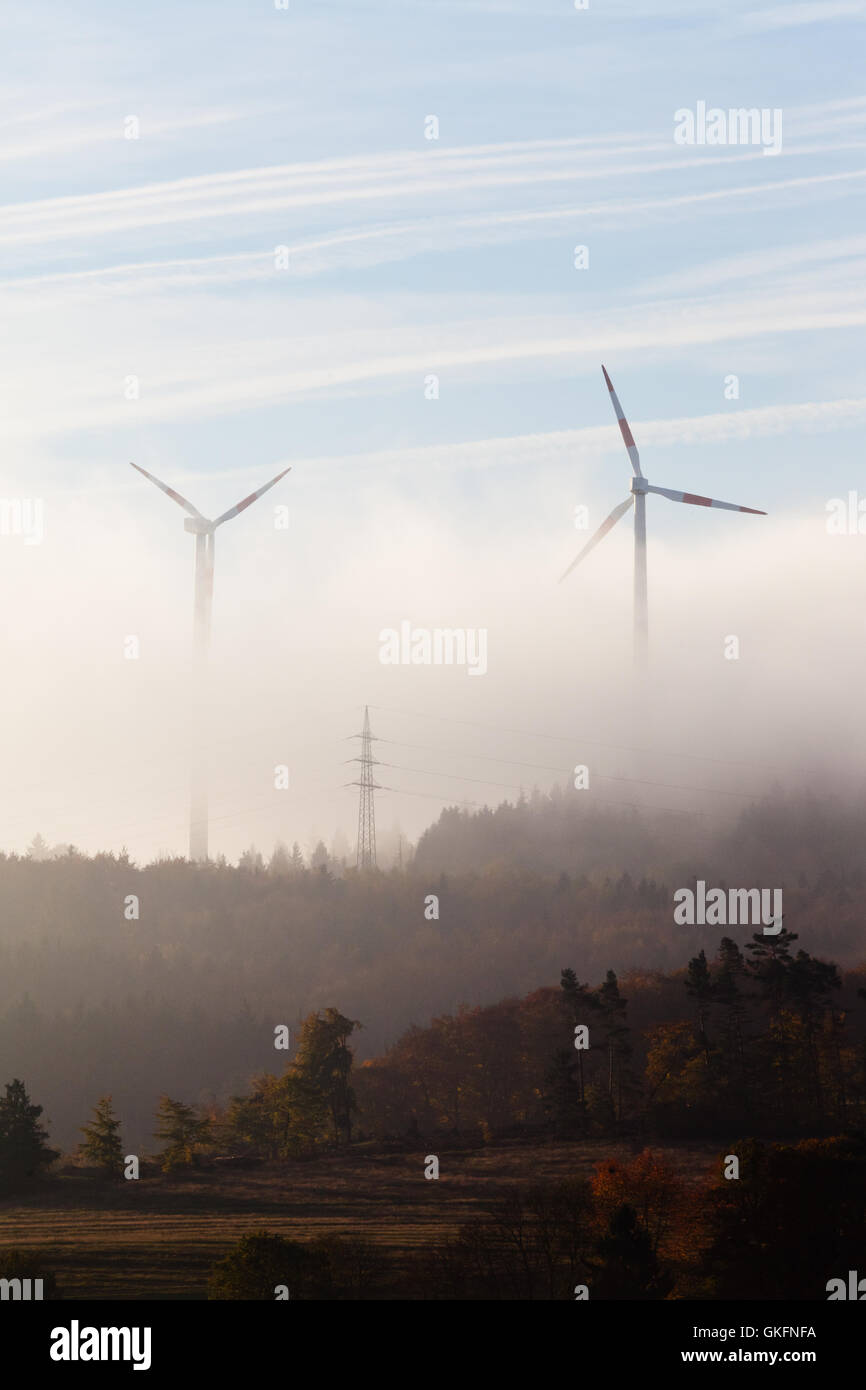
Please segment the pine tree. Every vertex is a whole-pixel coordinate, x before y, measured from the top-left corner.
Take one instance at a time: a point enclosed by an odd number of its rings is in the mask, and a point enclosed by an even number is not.
[[[755,933],[751,942],[747,943],[745,949],[752,954],[746,967],[759,986],[762,998],[770,1007],[772,1013],[777,1014],[783,1006],[786,993],[788,972],[791,965],[790,946],[798,939],[797,935],[784,928],[777,935],[771,936]]]
[[[330,862],[330,857],[323,841],[319,840],[311,854],[310,859],[310,869],[316,871],[323,871],[327,872]]]
[[[123,1172],[124,1158],[120,1134],[120,1122],[114,1115],[111,1096],[107,1095],[100,1098],[93,1111],[94,1119],[88,1124],[81,1127],[81,1131],[85,1136],[85,1142],[80,1145],[79,1152],[84,1159],[110,1173],[119,1176]]]
[[[5,1086],[5,1097],[0,1100],[0,1190],[10,1191],[47,1167],[59,1156],[59,1152],[50,1148],[47,1143],[47,1133],[39,1123],[43,1107],[31,1104],[23,1082],[16,1079]]]
[[[271,858],[268,862],[268,872],[272,875],[283,875],[291,872],[291,858],[287,846],[279,840],[275,845]]]
[[[194,1108],[170,1099],[167,1095],[162,1095],[156,1115],[158,1123],[154,1136],[163,1141],[167,1147],[158,1155],[164,1172],[168,1172],[177,1167],[195,1165],[197,1158],[198,1150],[208,1142],[210,1125],[208,1121],[197,1116]]]
[[[706,1029],[707,1013],[715,993],[704,949],[696,956],[689,961],[686,979],[686,988],[688,995],[696,1001],[698,1017],[698,1037],[704,1052],[706,1066],[710,1064],[710,1047]]]
[[[574,971],[568,968],[561,971],[561,981],[562,997],[568,1010],[572,1026],[589,1025],[591,1015],[599,1012],[599,1003],[588,984],[580,984]],[[578,1101],[581,1111],[585,1112],[585,1083],[583,1049],[577,1049]]]
[[[746,1024],[748,1015],[747,996],[744,991],[747,964],[734,939],[724,937],[720,943],[714,982],[714,1005],[722,1011],[718,1026],[720,1042],[720,1064],[722,1076],[730,1094],[738,1096],[742,1106],[742,1115],[745,1120],[751,1118],[753,1083],[747,1047]]]
[[[833,1013],[830,1001],[831,991],[842,988],[836,964],[822,962],[800,949],[789,967],[787,982],[787,992],[794,1007],[802,1022],[806,1057],[806,1065],[816,1117],[820,1123],[824,1119],[825,1099],[821,1078],[821,1063],[818,1046],[818,1037],[824,1017]]]
[[[623,1096],[627,1081],[627,1066],[632,1053],[629,1037],[630,1032],[625,1017],[628,1001],[620,995],[617,978],[614,970],[608,970],[605,980],[596,995],[601,1013],[608,1051],[608,1094],[613,1107],[616,1120],[621,1120]]]
[[[776,935],[766,936],[757,932],[745,948],[751,955],[746,969],[758,986],[761,999],[769,1017],[770,1048],[761,1050],[758,1061],[760,1079],[759,1084],[767,1118],[775,1111],[774,1122],[786,1127],[796,1119],[801,1108],[802,1081],[797,1063],[797,1054],[800,1048],[796,1018],[788,1007],[790,999],[792,965],[791,946],[799,938],[785,928]]]
[[[581,1089],[582,1083],[575,1079],[575,1063],[571,1054],[564,1048],[555,1053],[553,1061],[544,1078],[545,1085],[542,1100],[545,1111],[549,1114],[555,1133],[564,1137],[573,1137],[580,1132],[584,1121],[585,1109]]]

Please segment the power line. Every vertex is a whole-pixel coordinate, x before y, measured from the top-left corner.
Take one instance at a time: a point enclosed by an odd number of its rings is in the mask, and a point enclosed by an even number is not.
[[[626,808],[645,812],[651,808],[653,814],[660,813],[691,817],[698,816],[705,818],[707,813],[698,811],[675,808],[654,806],[650,808],[643,804],[632,802],[626,802],[615,799],[597,797],[593,795],[591,805],[599,804]],[[456,804],[453,798],[443,797],[436,794],[414,791],[403,788],[397,788],[382,786],[380,790],[400,795],[408,795],[443,801],[452,804]],[[461,798],[460,806],[470,806],[479,807],[487,804]]]
[[[487,786],[495,786],[514,791],[523,791],[523,787],[517,784],[507,784],[495,782],[489,782],[483,779],[464,777],[458,774],[450,774],[386,763],[382,763],[378,765],[394,769],[441,777],[448,779],[475,783]],[[635,806],[639,809],[657,811],[668,811],[674,814],[689,815],[703,815],[708,814],[690,809],[651,806],[643,806],[639,803],[632,803],[609,800],[595,797],[594,793],[590,793],[594,801],[599,802],[603,801],[608,804]]]
[[[444,756],[467,757],[472,759],[523,767],[538,771],[551,771],[567,777],[571,775],[570,770],[548,765],[540,765],[523,761],[477,754],[438,749],[432,746],[403,743],[395,740],[381,739],[382,743],[389,743],[393,746],[413,748],[423,751],[432,751]],[[593,772],[593,777],[599,780],[607,780],[672,789],[698,792],[749,799],[763,794],[756,791],[742,792],[718,788],[698,787],[681,784],[671,784],[649,779],[629,778]],[[505,786],[510,784],[490,782],[485,785]],[[423,772],[423,769],[403,769],[406,770]],[[400,766],[383,763],[382,766]],[[465,780],[483,780],[467,778]]]
[[[564,736],[492,725],[488,722],[452,718],[399,709],[394,707],[372,706],[371,708],[408,717],[480,728],[494,732],[572,744],[578,741],[592,746],[627,752],[644,754],[649,751],[663,751],[671,756],[713,763],[725,766],[747,766],[751,768],[759,767],[771,771],[783,771],[779,765],[760,763],[750,760],[711,757],[687,752],[678,747],[670,747],[660,750],[604,742],[579,735]]]

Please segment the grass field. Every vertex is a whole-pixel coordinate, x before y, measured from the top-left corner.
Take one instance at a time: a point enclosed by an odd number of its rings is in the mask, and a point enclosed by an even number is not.
[[[386,1248],[394,1259],[446,1236],[514,1185],[590,1174],[595,1163],[607,1157],[630,1158],[632,1150],[604,1144],[528,1144],[516,1142],[460,1151],[439,1150],[440,1178],[435,1182],[424,1178],[424,1152],[391,1154],[367,1145],[309,1162],[230,1172],[207,1169],[181,1176],[154,1176],[112,1184],[77,1174],[57,1177],[23,1199],[0,1203],[0,1248],[39,1249],[65,1297],[87,1299],[203,1299],[210,1267],[242,1236],[260,1228],[301,1240],[324,1234],[357,1235]],[[697,1183],[717,1169],[718,1144],[679,1144],[655,1149],[673,1161],[687,1181]]]

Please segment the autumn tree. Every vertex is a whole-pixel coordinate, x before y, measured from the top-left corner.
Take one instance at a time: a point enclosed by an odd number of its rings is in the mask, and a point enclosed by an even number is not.
[[[439,1246],[429,1262],[436,1297],[505,1300],[572,1300],[575,1283],[586,1281],[593,1241],[591,1191],[586,1180],[574,1179],[565,1182],[510,1189],[492,1205],[487,1213],[464,1224],[455,1238]]]
[[[673,1165],[657,1153],[645,1150],[626,1163],[610,1159],[597,1164],[591,1183],[595,1211],[602,1222],[609,1222],[621,1207],[628,1205],[635,1212],[638,1223],[648,1238],[652,1254],[659,1255],[666,1254],[674,1227],[676,1211],[683,1191],[682,1180]]]
[[[593,1299],[650,1300],[664,1299],[673,1286],[673,1280],[669,1272],[662,1270],[649,1237],[638,1221],[637,1215],[630,1205],[622,1204],[611,1214],[607,1231],[596,1245],[597,1260],[593,1263],[590,1286]]]
[[[309,1245],[264,1230],[243,1236],[236,1246],[212,1268],[208,1286],[208,1300],[255,1301],[274,1301],[278,1286],[285,1286],[289,1299],[295,1301],[316,1296],[322,1282],[324,1259]]]
[[[165,1173],[180,1167],[196,1165],[200,1150],[209,1142],[210,1128],[208,1121],[198,1116],[194,1108],[162,1095],[156,1112],[157,1126],[154,1135],[166,1145],[158,1157]]]
[[[86,1139],[79,1147],[80,1155],[89,1162],[114,1175],[122,1175],[124,1158],[120,1134],[120,1122],[114,1114],[111,1095],[107,1095],[100,1098],[93,1110],[93,1120],[80,1128]]]
[[[208,1284],[208,1299],[213,1300],[274,1301],[279,1296],[291,1301],[361,1299],[376,1297],[388,1273],[387,1258],[370,1243],[360,1239],[328,1235],[301,1242],[262,1230],[243,1237],[233,1249],[213,1267]]]
[[[303,1022],[291,1071],[296,1083],[298,1105],[310,1114],[317,1113],[323,1107],[331,1120],[334,1142],[351,1144],[353,1113],[356,1107],[355,1097],[351,1082],[353,1056],[347,1040],[360,1024],[345,1017],[336,1008],[327,1008],[323,1013],[311,1013]]]
[[[715,1124],[719,1097],[708,1075],[704,1050],[693,1023],[688,1020],[658,1024],[646,1030],[647,1050],[645,1073],[645,1110],[656,1130],[676,1137],[704,1132],[706,1124]]]
[[[795,1145],[764,1144],[752,1139],[732,1142],[730,1151],[739,1157],[739,1180],[726,1180],[719,1168],[719,1176],[704,1197],[702,1205],[709,1243],[704,1262],[711,1284],[711,1296],[718,1299],[826,1299],[826,1282],[832,1277],[843,1276],[862,1260],[862,1233],[866,1225],[866,1140],[861,1136],[803,1140]]]

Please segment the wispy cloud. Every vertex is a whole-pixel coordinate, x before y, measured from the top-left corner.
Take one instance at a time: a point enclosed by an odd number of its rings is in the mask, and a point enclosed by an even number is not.
[[[857,19],[866,15],[866,0],[805,0],[805,3],[792,3],[749,12],[740,18],[741,27],[751,32],[761,32],[848,19]]]
[[[329,456],[287,457],[276,467],[292,464],[295,468],[362,469],[378,476],[405,473],[455,472],[478,469],[566,468],[578,461],[610,455],[619,458],[622,453],[622,441],[615,424],[527,435],[497,437],[432,446]],[[851,398],[764,407],[669,419],[631,420],[632,429],[643,448],[720,444],[801,434],[822,434],[852,428],[866,421],[866,398]],[[211,476],[226,478],[249,476],[248,470],[232,470]]]
[[[577,323],[570,313],[523,315],[479,303],[474,317],[465,301],[437,301],[440,318],[407,322],[404,303],[392,309],[361,298],[296,305],[288,328],[282,297],[270,295],[254,312],[200,299],[194,314],[173,294],[147,301],[147,324],[128,319],[123,300],[107,299],[97,317],[88,309],[88,325],[96,340],[84,356],[80,350],[80,314],[73,314],[61,326],[54,315],[52,338],[21,312],[6,324],[14,341],[17,328],[34,349],[7,350],[2,366],[6,400],[4,430],[8,438],[33,439],[84,429],[137,426],[149,422],[216,417],[282,402],[347,397],[358,391],[386,393],[420,384],[429,371],[460,382],[501,379],[505,371],[533,380],[597,361],[600,347],[623,358],[639,352],[672,353],[693,347],[745,342],[866,324],[866,286],[844,284],[797,294],[775,289],[694,300],[663,300],[584,312]],[[133,371],[141,379],[140,399],[124,400],[123,375]],[[233,344],[229,355],[219,347],[217,325]],[[51,410],[44,410],[45,379],[51,379]]]

